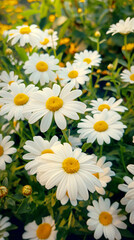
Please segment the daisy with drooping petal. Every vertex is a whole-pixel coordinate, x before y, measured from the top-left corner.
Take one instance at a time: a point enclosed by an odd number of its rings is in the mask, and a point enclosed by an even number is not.
[[[97,139],[98,144],[101,145],[105,142],[107,144],[111,143],[110,142],[110,137],[118,141],[120,140],[123,135],[124,131],[124,128],[126,128],[126,125],[119,121],[117,121],[121,119],[121,116],[118,114],[114,112],[109,111],[106,109],[104,109],[101,113],[97,114],[94,114],[93,118],[88,115],[87,114],[86,119],[81,119],[82,122],[78,123],[78,128],[80,128],[78,131],[78,133],[80,133],[80,139],[87,138],[87,143],[92,143]]]
[[[129,34],[130,32],[134,32],[134,18],[130,19],[130,17],[128,17],[125,21],[121,19],[120,21],[119,19],[119,22],[115,24],[112,24],[109,29],[106,33],[107,34],[112,33],[112,35],[119,33],[125,35],[125,34]]]
[[[22,79],[18,80],[18,76],[13,74],[15,73],[12,71],[8,74],[6,71],[3,71],[0,76],[0,81],[1,79],[0,86],[3,90],[8,90],[10,86],[13,82],[17,82],[19,84],[23,82],[23,80]]]
[[[23,111],[24,110],[32,95],[36,90],[37,92],[38,87],[36,87],[33,85],[29,85],[26,87],[23,83],[18,85],[17,83],[12,83],[10,87],[10,90],[12,91],[8,92],[3,90],[0,91],[0,94],[2,98],[0,98],[0,103],[4,103],[4,104],[1,108],[0,115],[4,115],[7,114],[6,117],[6,119],[11,120],[13,117],[14,119],[15,120],[24,120],[25,116],[26,118],[30,115],[28,114],[24,114]]]
[[[84,50],[84,52],[76,53],[74,57],[75,58],[74,62],[82,64],[83,62],[87,64],[87,66],[91,68],[93,66],[99,66],[101,62],[101,55],[96,51],[92,51]]]
[[[91,193],[95,191],[95,186],[101,187],[100,182],[92,173],[103,171],[95,164],[94,155],[88,155],[82,152],[81,148],[72,149],[71,145],[67,143],[62,144],[64,145],[60,144],[55,148],[55,154],[46,154],[41,157],[45,159],[45,163],[38,167],[37,172],[37,179],[41,185],[46,185],[44,186],[48,189],[54,188],[52,187],[57,186],[56,196],[58,200],[62,200],[66,193],[71,202],[76,202],[79,196],[84,200],[88,200],[89,196],[88,189]]]
[[[74,148],[82,145],[81,139],[79,137],[75,137],[71,135],[70,135],[68,139],[70,144],[71,144],[72,148]]]
[[[82,90],[75,90],[71,91],[74,85],[71,83],[69,83],[61,90],[60,86],[56,84],[53,85],[52,89],[51,89],[47,87],[42,90],[44,91],[39,91],[33,95],[33,101],[29,104],[25,110],[27,112],[32,112],[32,113],[28,120],[30,124],[32,124],[42,118],[40,126],[41,132],[46,132],[49,128],[52,122],[53,115],[57,126],[61,129],[65,129],[67,124],[64,116],[74,120],[78,120],[79,118],[78,114],[76,113],[84,113],[86,109],[86,105],[83,103],[79,101],[73,101],[74,99],[78,97],[82,94]]]
[[[47,216],[47,217],[42,218],[42,223],[38,225],[37,225],[35,221],[29,223],[24,227],[26,228],[24,228],[26,232],[23,233],[22,237],[23,239],[34,240],[42,240],[40,239],[47,240],[56,240],[57,232],[55,225],[55,221],[53,220],[51,216]]]
[[[40,136],[35,136],[33,139],[33,141],[27,140],[23,148],[30,153],[26,153],[28,154],[23,155],[23,159],[30,160],[31,160],[30,162],[25,165],[25,169],[27,170],[30,175],[37,173],[37,167],[43,162],[44,164],[44,159],[41,158],[42,155],[48,153],[49,153],[53,154],[54,152],[55,147],[60,143],[57,136],[53,136],[51,140],[49,141],[45,140]]]
[[[96,165],[100,167],[103,171],[104,172],[101,172],[93,174],[95,176],[98,178],[101,184],[101,188],[95,187],[96,191],[100,194],[103,195],[105,194],[105,190],[104,189],[107,185],[107,183],[111,181],[111,176],[115,176],[115,172],[113,171],[111,171],[111,169],[112,163],[110,162],[104,162],[106,161],[106,157],[101,157],[97,162],[97,156],[95,159]]]
[[[52,81],[54,82],[57,75],[55,74],[57,73],[53,72],[59,69],[58,62],[60,61],[53,56],[49,56],[48,54],[42,54],[38,55],[37,53],[33,53],[29,58],[29,60],[25,62],[24,66],[22,67],[25,69],[25,73],[27,74],[31,74],[29,80],[36,84],[40,81],[41,85],[45,85],[43,84],[50,82],[48,81]]]
[[[5,170],[6,168],[6,164],[4,163],[11,163],[12,161],[11,157],[8,155],[13,154],[16,152],[16,148],[12,147],[14,145],[14,141],[9,141],[11,137],[12,136],[7,136],[3,138],[2,139],[2,134],[0,134],[0,170]]]
[[[118,229],[126,229],[127,227],[127,225],[122,221],[126,220],[126,216],[124,215],[119,214],[119,213],[121,210],[122,209],[118,209],[119,204],[118,202],[114,202],[111,206],[110,199],[106,198],[105,200],[101,197],[99,197],[99,201],[98,202],[95,200],[91,203],[93,203],[93,206],[89,205],[87,208],[88,212],[89,210],[88,215],[89,219],[87,221],[88,229],[92,231],[96,231],[94,233],[94,238],[97,239],[101,238],[103,234],[106,239],[113,240],[119,240],[121,239],[121,235]]]
[[[126,69],[122,71],[124,72],[121,73],[121,78],[123,82],[129,82],[130,84],[134,84],[134,66],[131,66],[130,71]]]
[[[79,87],[79,83],[81,85],[85,84],[86,81],[89,81],[89,77],[85,74],[88,74],[92,71],[90,71],[85,63],[82,64],[74,63],[71,65],[68,61],[65,68],[61,68],[57,73],[59,77],[61,80],[60,79],[61,85],[63,82],[63,84],[71,81],[75,86],[77,88]]]
[[[6,227],[7,228],[12,225],[11,224],[9,221],[9,217],[3,217],[3,219],[1,214],[0,216],[0,240],[5,240],[5,237],[6,239],[9,235],[10,234],[6,231]]]
[[[132,180],[130,177],[126,176],[123,178],[126,184],[120,184],[118,185],[118,189],[126,193],[124,197],[121,199],[121,203],[122,205],[126,205],[125,210],[126,212],[130,213],[130,215],[129,220],[131,224],[134,224],[134,176]],[[130,167],[127,167],[130,172],[133,172],[132,166],[128,165]]]
[[[19,41],[20,46],[22,46],[22,47],[27,43],[28,43],[33,47],[35,47],[40,39],[41,34],[42,36],[42,31],[37,27],[38,26],[34,24],[30,26],[26,25],[18,26],[15,28],[17,29],[11,30],[8,31],[8,37],[9,35],[8,41],[11,40],[12,40],[11,43],[13,45],[17,43]]]
[[[41,38],[38,44],[37,45],[38,48],[43,48],[44,50],[49,47],[54,48],[56,48],[57,44],[58,36],[57,37],[57,32],[55,31],[52,32],[52,34],[49,34],[50,30],[48,29],[47,29],[42,33]]]
[[[119,112],[117,111],[121,112],[125,112],[123,111],[127,110],[127,108],[123,106],[119,106],[123,100],[124,99],[120,99],[116,101],[117,100],[113,97],[112,97],[108,100],[104,100],[100,98],[99,98],[96,100],[91,100],[90,105],[92,105],[92,108],[89,108],[85,111],[91,111],[93,114],[102,112],[105,109],[109,110],[107,111]]]

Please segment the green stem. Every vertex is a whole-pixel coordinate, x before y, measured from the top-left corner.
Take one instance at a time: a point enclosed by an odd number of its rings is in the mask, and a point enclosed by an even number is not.
[[[29,124],[29,125],[32,135],[33,138],[35,136],[34,131],[31,124]]]
[[[124,154],[123,147],[124,146],[120,145],[120,153],[122,164],[124,168],[125,172],[127,172],[126,163],[125,165]]]
[[[97,39],[97,48],[98,54],[100,49],[99,37]]]
[[[103,147],[103,145],[100,145],[100,157],[102,157]]]
[[[124,40],[125,50],[126,52],[127,40],[127,34],[124,35]]]
[[[56,51],[54,45],[53,36],[51,34],[53,48],[55,59],[56,57]]]
[[[15,171],[19,170],[25,167],[25,164],[19,167],[15,168]]]
[[[67,143],[69,143],[68,137],[67,136],[65,128],[64,130],[62,130],[63,135]]]

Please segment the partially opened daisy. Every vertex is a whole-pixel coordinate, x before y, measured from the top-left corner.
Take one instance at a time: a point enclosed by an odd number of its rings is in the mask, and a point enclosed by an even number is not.
[[[61,68],[57,73],[59,77],[61,80],[60,79],[61,85],[63,82],[63,84],[71,81],[75,86],[77,89],[79,86],[79,84],[82,85],[87,81],[89,81],[89,77],[85,74],[88,74],[92,71],[90,71],[85,63],[81,64],[77,63],[73,63],[72,66],[68,61],[65,68]]]
[[[122,205],[126,205],[125,210],[126,212],[130,213],[130,215],[129,220],[131,224],[134,224],[134,176],[132,180],[130,177],[126,176],[123,178],[125,182],[125,184],[120,184],[118,185],[118,189],[126,193],[124,197],[121,199],[121,203]],[[132,188],[131,186],[132,184]],[[131,173],[131,170],[130,171]]]
[[[47,29],[42,33],[41,38],[38,44],[37,45],[38,48],[43,48],[44,50],[49,47],[54,48],[56,48],[57,44],[58,36],[57,38],[57,33],[58,32],[54,31],[50,34],[49,32],[51,31],[48,29]]]
[[[44,84],[49,82],[50,81],[55,81],[56,75],[55,71],[59,69],[59,66],[56,64],[60,61],[53,56],[49,56],[48,54],[42,54],[38,55],[37,53],[33,53],[29,58],[29,60],[25,62],[24,66],[22,67],[25,69],[25,73],[27,74],[31,74],[29,78],[29,80],[36,84],[40,81],[41,85],[45,85]]]
[[[101,98],[96,99],[98,100],[91,100],[90,104],[92,107],[93,108],[89,108],[85,111],[91,111],[93,114],[102,112],[105,109],[109,110],[107,111],[120,112],[125,112],[123,111],[127,110],[127,108],[123,106],[119,106],[123,100],[124,99],[120,99],[116,101],[117,100],[113,97],[109,98],[108,100],[104,100]]]
[[[6,163],[10,163],[12,162],[12,158],[8,155],[14,154],[17,151],[16,148],[12,147],[14,145],[14,141],[9,141],[11,137],[12,136],[7,136],[3,138],[1,133],[0,135],[0,170],[5,170],[6,168]]]
[[[41,157],[45,159],[45,163],[38,167],[37,172],[37,180],[48,189],[50,189],[57,185],[56,197],[60,200],[67,194],[67,195],[71,202],[75,202],[78,198],[79,195],[82,200],[88,200],[89,196],[88,189],[91,193],[95,191],[95,186],[101,187],[100,182],[93,174],[93,173],[102,171],[95,163],[94,159],[94,155],[88,155],[82,152],[81,148],[72,149],[71,145],[67,143],[57,145],[56,149],[54,154],[46,154]]]
[[[96,186],[95,188],[98,193],[102,195],[106,194],[105,193],[105,190],[104,189],[107,185],[107,183],[111,181],[111,176],[115,176],[115,172],[111,170],[112,163],[110,162],[106,162],[106,157],[101,157],[97,162],[97,157],[95,158],[96,164],[96,165],[100,167],[103,171],[104,172],[101,172],[93,174],[95,176],[98,178],[101,184],[101,188],[99,188]]]
[[[2,215],[0,215],[0,240],[2,240],[6,239],[9,235],[9,234],[6,230],[10,225],[11,227],[11,223],[9,221],[9,217],[2,217]]]
[[[15,75],[13,71],[9,72],[9,75],[6,71],[2,71],[1,75],[0,76],[0,80],[1,80],[0,84],[0,88],[4,89],[2,90],[7,90],[11,87],[10,86],[13,82],[17,82],[19,84],[23,82],[23,81],[22,79],[18,80],[18,75]]]
[[[130,17],[128,17],[125,21],[121,19],[120,21],[119,19],[119,22],[115,24],[112,24],[109,29],[106,33],[107,34],[112,33],[112,35],[119,33],[125,35],[125,34],[129,34],[130,32],[134,32],[134,18],[130,19]]]
[[[40,239],[49,240],[56,240],[57,232],[55,225],[55,221],[53,220],[51,216],[47,216],[47,217],[42,218],[42,223],[38,225],[37,225],[35,221],[31,222],[26,225],[24,229],[25,229],[25,231],[22,236],[23,239],[34,240],[42,240]]]
[[[86,119],[81,119],[82,122],[78,123],[78,128],[80,128],[78,131],[78,133],[80,133],[80,139],[87,138],[87,143],[92,143],[97,139],[98,144],[101,145],[105,142],[107,144],[111,143],[110,142],[110,137],[114,139],[119,141],[123,135],[124,131],[124,128],[126,128],[126,125],[119,121],[121,118],[121,116],[119,114],[109,111],[106,109],[104,109],[101,113],[93,115],[93,118],[88,115],[87,114]]]
[[[21,47],[22,45],[22,47],[27,43],[28,43],[33,47],[35,47],[37,45],[38,41],[39,40],[41,35],[42,35],[42,31],[37,27],[38,26],[34,24],[30,26],[27,25],[17,26],[16,29],[12,30],[9,30],[8,33],[9,36],[8,41],[11,40],[12,40],[11,43],[13,45],[17,43],[18,41]]]
[[[92,231],[96,231],[94,233],[94,238],[97,239],[101,238],[103,234],[106,239],[113,240],[119,240],[121,239],[121,235],[118,229],[126,229],[127,227],[127,225],[122,221],[126,220],[126,216],[124,215],[119,214],[119,213],[121,210],[122,209],[118,209],[119,204],[118,202],[114,202],[111,206],[110,199],[106,198],[105,200],[101,197],[99,197],[99,201],[94,200],[92,203],[93,203],[93,206],[89,205],[87,208],[88,212],[88,216],[89,218],[87,221],[88,229]]]
[[[28,114],[24,114],[23,111],[30,100],[31,96],[32,96],[33,92],[37,91],[38,88],[33,85],[29,85],[26,87],[23,83],[18,85],[17,83],[12,83],[10,87],[10,90],[12,91],[8,92],[3,90],[0,91],[1,98],[0,99],[0,103],[4,103],[4,104],[1,108],[0,115],[5,115],[6,113],[6,119],[11,120],[13,117],[14,119],[15,120],[24,120],[25,116],[26,118],[30,115]]]
[[[74,57],[75,58],[74,62],[82,64],[83,62],[87,64],[87,66],[91,68],[93,66],[99,66],[101,62],[101,55],[96,51],[92,51],[84,50],[84,52],[76,53]]]
[[[122,71],[124,72],[121,73],[121,78],[123,82],[127,82],[131,84],[134,84],[134,66],[131,66],[130,71],[126,69]]]
[[[52,89],[51,89],[47,87],[42,90],[44,91],[39,91],[33,95],[33,99],[31,103],[29,104],[25,110],[27,112],[32,112],[31,116],[29,118],[29,123],[32,124],[42,118],[40,126],[41,132],[46,132],[49,128],[52,122],[53,116],[57,126],[61,129],[65,129],[67,125],[66,120],[64,116],[74,120],[78,120],[79,118],[78,114],[76,113],[84,113],[86,109],[86,105],[83,103],[79,101],[73,101],[74,99],[78,97],[82,94],[82,90],[75,90],[71,91],[74,85],[71,83],[69,83],[61,90],[60,86],[56,84],[53,85]]]
[[[44,159],[41,158],[42,155],[48,153],[49,153],[53,154],[56,146],[60,143],[57,136],[53,136],[50,141],[46,140],[45,140],[40,136],[35,136],[33,139],[33,141],[29,140],[25,142],[24,149],[30,153],[26,153],[28,154],[23,155],[23,159],[30,160],[25,166],[26,171],[27,170],[30,175],[37,173],[37,167],[43,162],[44,164]]]

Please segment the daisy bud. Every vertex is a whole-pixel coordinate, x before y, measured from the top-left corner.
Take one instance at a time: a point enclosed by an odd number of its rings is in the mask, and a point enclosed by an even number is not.
[[[100,31],[96,31],[94,35],[96,37],[100,37],[101,35]]]
[[[5,197],[8,193],[8,189],[4,186],[0,186],[0,198],[1,198]]]
[[[95,84],[94,87],[96,88],[100,88],[99,84]]]
[[[101,69],[99,69],[95,72],[98,74],[101,74],[102,70],[101,72]]]
[[[27,196],[31,195],[32,191],[32,187],[29,185],[25,185],[22,190],[22,194],[25,196]]]
[[[108,70],[113,70],[113,64],[109,64],[107,67]]]
[[[48,32],[49,35],[53,35],[53,31],[54,33],[53,29],[49,29]]]
[[[13,49],[7,48],[5,51],[6,55],[11,55],[13,53],[12,50]]]
[[[51,23],[53,23],[54,22],[56,17],[54,16],[56,15],[50,15],[49,18],[48,18]]]
[[[77,12],[80,13],[82,13],[82,9],[80,8],[78,8]]]
[[[107,87],[111,86],[111,84],[112,83],[108,82],[105,84]]]

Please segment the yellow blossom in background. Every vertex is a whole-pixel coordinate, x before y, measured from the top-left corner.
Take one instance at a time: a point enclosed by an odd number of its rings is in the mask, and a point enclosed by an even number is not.
[[[51,23],[52,21],[52,24],[55,20],[56,16],[54,15],[49,15],[49,18],[48,18]]]
[[[31,53],[33,49],[30,45],[29,47],[25,48],[25,51]]]
[[[20,20],[24,18],[24,16],[20,14],[18,14],[17,17],[17,19],[21,19]]]
[[[63,38],[61,39],[60,40],[60,45],[66,44],[65,45],[69,43],[70,42],[70,38]]]
[[[125,46],[124,44],[122,47],[123,52],[124,50],[128,51],[132,51],[134,48],[134,43],[129,43]]]
[[[71,43],[70,45],[69,52],[70,54],[74,54],[74,53],[78,52],[78,47],[76,47],[76,43]]]
[[[78,8],[77,11],[78,13],[82,13],[82,8]]]
[[[101,72],[101,69],[99,69],[95,72],[98,74],[101,74],[102,70]]]
[[[59,65],[61,67],[65,67],[65,64],[62,62],[60,62]]]
[[[112,86],[111,85],[110,81],[109,83],[108,81],[105,85],[108,87]]]
[[[100,88],[99,84],[95,84],[94,87],[96,88]]]
[[[20,13],[24,10],[20,7],[17,7],[15,10],[16,13]]]
[[[85,3],[85,0],[79,0],[80,3]]]
[[[39,2],[41,0],[28,0],[26,1],[30,3],[33,2],[37,2],[38,1]]]
[[[12,26],[4,24],[0,23],[0,35],[3,35],[4,31],[6,31],[12,28],[10,27]]]

